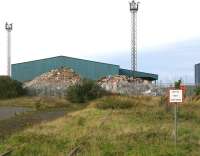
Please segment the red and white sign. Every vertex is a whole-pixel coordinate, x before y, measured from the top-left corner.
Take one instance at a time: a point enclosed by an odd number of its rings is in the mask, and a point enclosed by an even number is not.
[[[183,91],[181,90],[170,90],[170,103],[180,103],[184,100],[182,100],[183,96],[182,97]]]

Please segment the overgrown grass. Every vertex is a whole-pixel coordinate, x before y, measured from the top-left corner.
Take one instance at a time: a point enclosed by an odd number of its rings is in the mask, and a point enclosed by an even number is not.
[[[87,108],[74,112],[54,121],[40,124],[27,129],[22,132],[16,133],[9,138],[0,142],[0,153],[13,148],[12,156],[32,156],[36,155],[47,156],[63,156],[68,154],[73,151],[78,152],[74,155],[101,156],[175,156],[175,151],[173,137],[173,111],[166,112],[164,106],[160,106],[160,98],[146,97],[136,97],[112,96],[92,101]],[[193,101],[193,104],[185,104],[179,108],[179,113],[180,115],[178,129],[178,135],[177,156],[199,156],[200,150],[200,130],[198,118],[200,118],[200,106]],[[110,103],[112,107],[106,105],[106,108],[112,108],[110,109],[99,109],[99,105],[101,104],[105,105],[105,103]],[[120,105],[129,103],[127,109],[122,109],[118,106]],[[119,103],[117,107],[113,106],[115,103]],[[188,114],[196,114],[190,117]]]
[[[7,109],[8,111],[9,107],[29,107],[28,111],[26,112],[15,113],[15,116],[13,116],[9,118],[2,119],[3,115],[0,114],[0,140],[3,138],[8,138],[9,135],[17,131],[23,130],[23,129],[42,122],[45,121],[50,121],[60,117],[67,113],[77,110],[81,110],[86,106],[82,104],[73,104],[63,98],[47,97],[22,97],[20,98],[13,99],[7,100],[0,100],[0,110],[3,105],[4,109]],[[11,108],[14,109],[16,108]]]
[[[64,98],[50,97],[31,97],[26,96],[22,97],[11,99],[0,100],[0,106],[8,106],[25,107],[29,107],[34,108],[38,110],[41,110],[55,108],[71,107],[75,106],[77,105],[73,104],[65,99]]]
[[[139,103],[137,103],[138,101],[133,98],[129,98],[124,96],[106,96],[108,97],[104,97],[96,101],[95,100],[95,104],[96,108],[103,109],[128,109],[137,105]]]

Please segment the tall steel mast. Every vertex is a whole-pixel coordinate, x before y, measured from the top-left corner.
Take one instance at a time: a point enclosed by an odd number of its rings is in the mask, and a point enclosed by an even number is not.
[[[132,0],[132,2],[130,2],[130,7],[132,21],[131,22],[132,27],[131,25],[132,30],[131,37],[131,69],[132,71],[136,71],[137,69],[137,14],[138,10],[139,2],[134,2],[136,1]]]

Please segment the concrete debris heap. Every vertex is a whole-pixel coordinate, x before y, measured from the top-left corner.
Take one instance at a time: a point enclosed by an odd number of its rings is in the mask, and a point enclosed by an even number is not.
[[[58,69],[52,70],[37,77],[31,81],[27,82],[24,84],[24,88],[28,90],[27,91],[29,95],[48,96],[65,96],[66,94],[66,90],[68,87],[77,83],[80,82],[81,77],[72,70],[73,69],[67,68],[62,68]]]
[[[24,83],[24,87],[27,91],[29,95],[38,96],[66,96],[66,91],[68,87],[80,82],[81,79],[79,75],[75,73],[72,69],[68,68],[62,68],[58,69],[52,70],[37,77],[31,81]],[[117,76],[112,76],[104,77],[97,81],[98,84],[104,89],[113,93],[116,93],[128,95],[148,95],[153,96],[160,95],[161,93],[160,89],[157,87],[150,81],[139,78],[128,77],[123,75],[115,75]]]
[[[136,78],[130,77],[131,78],[122,75],[118,75],[116,76],[111,76],[105,77],[99,80],[98,83],[101,87],[108,91],[113,92],[111,93],[116,93],[130,95],[144,95],[155,96],[160,94],[160,92],[159,88],[155,86],[156,85],[151,83],[153,82],[146,80],[144,80],[140,78]]]

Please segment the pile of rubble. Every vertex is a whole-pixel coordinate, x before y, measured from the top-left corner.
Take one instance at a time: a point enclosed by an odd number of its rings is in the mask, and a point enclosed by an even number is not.
[[[99,80],[98,83],[101,87],[108,91],[112,92],[113,93],[117,93],[129,95],[144,95],[155,96],[160,94],[160,89],[157,87],[151,81],[140,79],[142,78],[136,78],[130,77],[130,78],[123,75],[115,75],[117,76],[113,76],[105,77]]]
[[[81,79],[79,75],[75,73],[72,69],[68,68],[62,68],[58,69],[52,70],[37,77],[31,81],[24,83],[24,87],[27,91],[29,95],[40,96],[66,96],[66,91],[68,87],[75,84],[80,82]],[[160,89],[157,87],[150,81],[139,78],[127,77],[123,75],[115,75],[117,76],[112,76],[104,77],[97,81],[98,84],[104,89],[113,93],[118,93],[128,95],[149,95],[151,96],[160,95],[161,93]]]
[[[70,86],[80,81],[81,77],[72,70],[73,69],[65,68],[62,68],[58,69],[52,70],[37,77],[31,81],[25,83],[24,86],[24,87],[27,91],[29,95],[48,96],[65,96],[66,94],[66,89]]]

